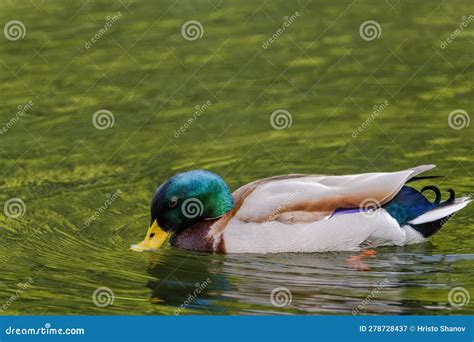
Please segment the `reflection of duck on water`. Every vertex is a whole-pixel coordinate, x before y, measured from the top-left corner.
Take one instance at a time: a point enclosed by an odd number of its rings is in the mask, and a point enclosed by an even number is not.
[[[450,262],[443,262],[443,256],[429,257],[425,255],[431,249],[428,243],[427,249],[415,247],[387,248],[384,253],[366,261],[372,272],[358,272],[347,265],[345,261],[351,254],[346,252],[328,253],[297,253],[262,255],[249,255],[227,256],[222,271],[228,274],[231,281],[231,289],[224,294],[239,301],[242,308],[251,313],[288,313],[303,314],[307,313],[322,314],[343,314],[347,315],[366,314],[383,314],[422,313],[424,304],[434,305],[434,301],[423,303],[416,300],[401,300],[407,297],[407,291],[416,291],[416,286],[427,274],[437,274],[441,265],[449,273]],[[426,280],[443,287],[441,278],[437,280],[432,278]]]
[[[148,272],[154,279],[147,282],[146,287],[151,290],[151,301],[158,304],[162,304],[175,307],[174,314],[178,315],[182,313],[189,312],[203,311],[209,313],[218,310],[218,307],[213,305],[211,298],[215,299],[220,290],[224,290],[228,289],[228,284],[224,276],[220,274],[221,261],[215,256],[204,254],[185,255],[182,253],[170,250],[164,250],[150,255],[150,260]],[[207,260],[210,256],[213,260]]]
[[[214,314],[266,314],[270,313],[321,314],[419,314],[426,313],[425,306],[431,305],[442,309],[436,300],[410,299],[420,286],[428,284],[439,289],[438,301],[446,300],[449,289],[456,285],[449,282],[449,274],[453,266],[459,259],[434,254],[433,246],[429,243],[418,246],[408,246],[400,248],[387,248],[375,258],[364,260],[370,272],[358,272],[344,262],[352,255],[346,252],[314,253],[248,254],[222,256],[217,254],[191,254],[175,249],[164,249],[150,255],[151,259],[148,273],[155,279],[148,282],[146,286],[152,290],[151,299],[155,303],[173,307],[172,315],[193,313]]]
[[[171,178],[157,189],[151,204],[151,224],[144,241],[131,247],[135,250],[156,249],[172,234],[170,242],[174,246],[186,249],[211,252],[234,253],[324,252],[329,251],[357,250],[369,246],[395,245],[400,246],[423,242],[442,227],[454,213],[462,209],[470,202],[470,198],[456,198],[453,190],[449,189],[450,198],[441,203],[441,193],[436,186],[428,186],[419,191],[405,185],[406,182],[434,177],[416,177],[420,173],[432,169],[435,165],[425,165],[402,171],[387,173],[372,173],[342,176],[291,175],[268,178],[245,185],[231,194],[222,178],[211,172],[199,170],[181,173]],[[433,202],[428,201],[422,193],[427,190],[433,191],[437,197]]]

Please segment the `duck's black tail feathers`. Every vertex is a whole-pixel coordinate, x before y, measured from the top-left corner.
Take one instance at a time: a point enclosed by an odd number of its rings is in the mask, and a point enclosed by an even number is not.
[[[425,237],[429,237],[435,233],[453,216],[460,210],[467,206],[471,200],[469,197],[463,197],[455,199],[454,191],[450,190],[450,198],[436,208],[425,213],[408,222],[410,226],[419,232]]]
[[[406,183],[428,179],[444,178],[442,177],[444,176],[415,176],[408,180]]]
[[[434,221],[418,224],[410,224],[410,226],[420,233],[426,238],[427,238],[436,233],[453,215],[450,215],[445,217]]]

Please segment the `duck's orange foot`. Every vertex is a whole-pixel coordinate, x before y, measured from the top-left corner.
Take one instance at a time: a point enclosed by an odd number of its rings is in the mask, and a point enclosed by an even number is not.
[[[370,270],[368,266],[364,263],[362,262],[362,258],[359,256],[352,256],[346,259],[346,263],[352,268],[358,271],[366,271]]]
[[[359,255],[353,256],[350,257],[346,259],[346,263],[352,268],[353,268],[358,271],[369,271],[370,269],[362,260],[365,258],[371,257],[376,255],[376,252],[373,250],[363,250]]]
[[[363,252],[362,250],[361,256],[365,257],[369,257],[374,256],[378,253],[374,250],[364,250]]]

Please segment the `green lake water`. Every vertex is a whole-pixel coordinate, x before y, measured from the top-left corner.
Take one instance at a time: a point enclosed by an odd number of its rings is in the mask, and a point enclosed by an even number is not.
[[[471,1],[224,1],[121,1],[116,2],[0,1],[1,28],[16,20],[19,33],[0,31],[0,155],[1,161],[0,202],[4,209],[0,216],[0,308],[3,314],[97,314],[102,315],[251,314],[474,314],[474,206],[464,209],[427,243],[399,248],[378,248],[375,256],[365,259],[366,271],[356,270],[346,262],[354,253],[255,255],[208,255],[166,247],[155,253],[129,253],[128,246],[142,239],[149,223],[149,201],[156,187],[170,175],[193,169],[208,169],[221,175],[232,189],[257,179],[287,173],[344,174],[407,169],[416,165],[434,163],[439,167],[429,173],[445,177],[419,183],[419,187],[434,182],[442,189],[453,188],[462,196],[473,192],[473,124],[466,125],[473,112],[473,77],[474,9]],[[284,287],[292,299],[271,304],[272,291]],[[472,299],[453,306],[448,299],[450,291]],[[363,22],[375,20],[375,36],[359,31]],[[197,36],[181,30],[187,21],[196,21]],[[276,110],[280,121],[270,121]]]

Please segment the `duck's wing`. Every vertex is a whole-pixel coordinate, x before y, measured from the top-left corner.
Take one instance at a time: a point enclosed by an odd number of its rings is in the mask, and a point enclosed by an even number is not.
[[[291,175],[268,178],[245,185],[234,192],[235,207],[230,216],[245,222],[258,222],[279,221],[288,223],[293,222],[310,222],[327,218],[338,208],[358,208],[366,206],[380,206],[391,200],[400,190],[405,183],[422,172],[432,169],[436,165],[423,165],[417,167],[397,172],[383,173],[370,173],[340,176],[302,175]]]

